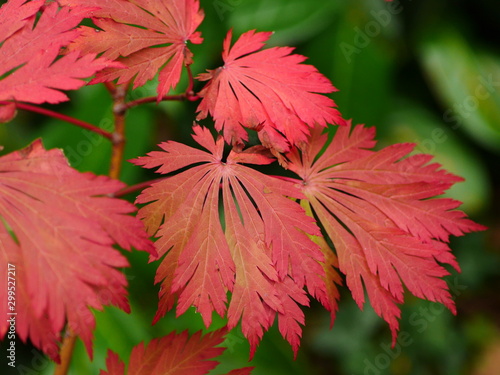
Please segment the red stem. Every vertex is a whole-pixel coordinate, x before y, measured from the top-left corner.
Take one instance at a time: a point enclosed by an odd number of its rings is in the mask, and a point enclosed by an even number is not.
[[[110,140],[114,139],[113,138],[113,134],[102,129],[96,126],[86,122],[63,114],[50,110],[32,105],[23,103],[14,102],[17,108],[37,113],[58,119],[97,133]],[[0,105],[6,105],[12,103],[8,101],[0,101]]]
[[[127,187],[120,190],[116,192],[113,196],[118,198],[134,192],[137,191],[141,191],[155,183],[165,180],[165,179],[169,177],[162,177],[164,178],[160,178],[152,180],[146,181],[133,185]]]
[[[186,100],[191,101],[197,101],[200,97],[195,94],[184,93],[177,95],[166,95],[159,101],[182,101]],[[154,103],[158,101],[156,96],[152,96],[148,97],[142,98],[128,102],[125,105],[127,109],[143,104],[148,103]]]
[[[124,105],[128,108],[126,109],[131,108],[137,106],[141,104],[157,102],[157,96],[152,96],[148,97],[142,98],[128,102]],[[170,101],[168,100],[175,101],[182,101],[186,99],[185,94],[182,94],[178,95],[167,95],[163,97],[161,101]]]
[[[135,100],[125,103],[127,109],[137,106],[141,104],[158,102],[160,101],[182,101],[186,100],[191,101],[196,101],[200,99],[200,96],[193,91],[194,83],[194,78],[189,65],[187,65],[186,68],[188,75],[188,86],[185,92],[181,94],[175,95],[165,95],[158,101],[157,96],[147,97]]]
[[[116,85],[112,82],[104,82],[103,84],[108,91],[111,95],[112,96],[113,96],[116,90]]]
[[[194,94],[193,88],[194,86],[194,80],[193,75],[190,68],[190,65],[186,65],[186,69],[188,74],[188,77],[189,81],[188,86],[186,90],[186,94],[189,96],[193,96]]]

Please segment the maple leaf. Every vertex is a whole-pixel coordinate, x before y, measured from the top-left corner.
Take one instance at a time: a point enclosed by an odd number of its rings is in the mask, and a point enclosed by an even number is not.
[[[4,40],[9,37],[14,33],[25,26],[26,20],[34,16],[45,2],[45,0],[33,0],[28,2],[27,0],[10,0],[4,3],[0,9],[0,36],[2,36]]]
[[[59,90],[71,90],[78,89],[86,83],[82,79],[92,76],[98,71],[107,67],[122,66],[107,59],[95,58],[95,54],[81,56],[79,52],[73,52],[56,60],[61,48],[67,45],[77,37],[79,33],[75,28],[93,9],[88,7],[63,7],[59,9],[56,3],[47,4],[35,26],[35,16],[45,1],[34,1],[24,4],[26,1],[12,0],[2,6],[0,11],[0,76],[5,76],[0,82],[0,100],[10,100],[30,102],[38,104],[43,102],[56,103],[68,100],[67,96]]]
[[[277,313],[281,331],[296,352],[304,316],[297,304],[308,305],[308,299],[302,287],[307,286],[309,292],[324,288],[322,253],[308,235],[320,235],[318,228],[297,203],[285,197],[304,198],[293,183],[265,175],[242,164],[266,165],[273,161],[261,145],[238,153],[231,151],[224,162],[223,157],[224,141],[221,136],[215,141],[207,129],[194,126],[194,139],[209,152],[196,149],[171,141],[160,144],[163,151],[154,151],[131,162],[149,169],[158,167],[158,172],[171,176],[144,190],[135,203],[150,203],[139,210],[138,217],[144,220],[149,234],[159,237],[155,244],[160,256],[166,255],[157,271],[156,282],[161,282],[160,301],[155,321],[171,309],[178,297],[177,314],[182,314],[192,304],[198,309],[207,327],[211,324],[213,310],[223,317],[226,312],[227,291],[233,292],[227,312],[229,329],[233,327],[241,320],[243,334],[249,339],[252,355],[263,334],[272,324]]]
[[[124,310],[129,310],[126,294],[126,278],[117,268],[128,266],[127,259],[111,246],[115,244],[128,250],[132,247],[155,254],[153,247],[139,220],[126,214],[135,211],[135,206],[125,201],[107,196],[124,187],[121,182],[88,173],[81,173],[71,168],[60,150],[45,151],[40,141],[35,141],[32,145],[22,150],[0,157],[0,255],[0,271],[7,275],[7,264],[15,265],[16,298],[15,305],[17,334],[24,342],[29,337],[32,343],[57,361],[60,332],[66,323],[71,331],[80,336],[90,354],[92,336],[95,320],[89,308],[102,309],[103,305],[114,305]],[[7,291],[6,278],[2,278],[0,294],[2,314],[7,317]],[[3,321],[0,325],[0,337],[4,336],[9,324]]]
[[[220,356],[226,348],[216,347],[222,343],[226,332],[224,328],[208,334],[201,336],[201,330],[189,337],[187,330],[178,334],[173,333],[158,339],[154,339],[146,346],[142,343],[133,348],[127,373],[125,370],[125,364],[121,362],[116,354],[110,351],[106,362],[108,371],[101,371],[100,375],[148,375],[152,374],[159,375],[200,375],[207,374],[218,365],[218,362],[209,359]],[[252,368],[248,367],[243,369],[233,370],[229,375],[247,375],[251,373]]]
[[[308,146],[301,151],[295,149],[286,156],[290,159],[289,168],[302,178],[302,193],[306,196],[305,206],[318,219],[334,245],[338,256],[339,269],[346,275],[347,284],[360,308],[364,303],[364,283],[374,310],[389,323],[395,342],[400,311],[396,304],[403,302],[403,282],[411,293],[418,297],[442,303],[455,313],[455,307],[446,283],[442,278],[449,273],[440,263],[448,264],[459,270],[458,264],[446,243],[450,234],[458,236],[471,231],[485,230],[484,227],[466,218],[464,213],[456,210],[460,202],[447,198],[433,198],[463,179],[441,169],[438,163],[429,164],[432,156],[419,154],[406,157],[414,148],[413,144],[397,144],[378,151],[369,150],[375,145],[374,130],[358,125],[352,129],[350,125],[338,128],[332,141],[327,145],[327,134],[322,135],[319,126],[312,132]]]
[[[329,93],[336,90],[327,78],[321,74],[311,65],[301,64],[306,58],[300,55],[292,54],[293,48],[287,47],[275,47],[259,51],[272,33],[252,30],[241,35],[230,49],[232,31],[228,33],[224,41],[223,52],[223,66],[199,75],[197,78],[202,81],[209,81],[199,94],[203,98],[198,108],[198,120],[206,118],[209,113],[214,118],[216,130],[223,131],[226,141],[237,146],[248,139],[247,133],[244,127],[257,130],[262,144],[279,152],[288,151],[290,145],[296,145],[306,142],[309,131],[316,123],[326,127],[326,123],[343,124],[344,122],[331,99],[317,93]]]
[[[186,45],[187,40],[197,45],[202,42],[201,33],[195,31],[205,16],[200,9],[198,0],[180,0],[156,1],[136,0],[132,1],[116,0],[62,0],[63,4],[73,5],[95,6],[100,9],[93,12],[93,20],[98,29],[87,27],[82,27],[82,34],[75,42],[71,48],[79,50],[85,53],[102,53],[103,57],[119,61],[124,64],[126,68],[110,68],[99,72],[91,83],[105,82],[117,79],[119,84],[134,80],[134,88],[141,86],[154,77],[160,69],[158,90],[158,101],[172,88],[176,87],[181,75],[182,67],[191,64],[193,55]]]

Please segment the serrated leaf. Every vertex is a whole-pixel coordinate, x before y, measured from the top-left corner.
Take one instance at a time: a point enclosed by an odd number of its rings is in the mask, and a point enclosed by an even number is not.
[[[134,347],[131,354],[128,369],[125,373],[125,364],[120,361],[117,355],[110,351],[106,362],[108,371],[101,371],[100,375],[148,375],[152,374],[159,375],[202,375],[207,374],[219,364],[215,361],[209,359],[219,356],[224,352],[225,348],[217,346],[223,342],[223,338],[226,332],[223,328],[219,330],[202,336],[200,330],[190,337],[186,331],[177,334],[173,333],[161,338],[152,340],[148,345],[140,344]],[[234,370],[229,374],[250,374],[252,368]]]
[[[98,71],[108,67],[121,65],[102,58],[95,59],[95,53],[82,56],[77,52],[71,53],[56,60],[61,48],[67,45],[77,37],[79,33],[75,28],[94,8],[82,7],[71,8],[67,7],[59,8],[56,3],[49,4],[44,8],[39,20],[35,23],[35,17],[37,12],[44,3],[43,1],[33,1],[28,4],[18,1],[9,1],[0,10],[0,41],[4,43],[0,47],[0,76],[5,76],[0,82],[0,100],[10,100],[30,102],[39,104],[44,102],[57,103],[68,100],[67,96],[59,90],[71,90],[78,89],[86,83],[82,79],[92,76]]]
[[[110,68],[98,73],[92,83],[105,82],[117,79],[119,84],[134,80],[134,89],[143,85],[160,71],[157,91],[159,100],[179,83],[183,66],[191,64],[193,55],[186,45],[187,40],[197,45],[202,42],[201,34],[195,31],[205,17],[200,9],[198,0],[182,0],[160,1],[153,2],[144,0],[129,1],[123,0],[63,0],[61,3],[71,5],[94,6],[100,8],[92,13],[92,18],[95,24],[99,29],[88,27],[81,27],[82,34],[75,42],[71,48],[87,53],[95,53],[107,58],[119,61],[126,68]]]
[[[258,32],[254,30],[245,33],[230,47],[232,32],[229,32],[224,42],[223,56],[224,66],[200,75],[198,79],[209,82],[199,93],[203,98],[198,108],[198,119],[205,119],[209,114],[214,118],[216,130],[223,131],[225,141],[236,146],[249,139],[244,127],[257,130],[263,145],[279,152],[286,152],[291,145],[296,145],[306,141],[309,131],[316,123],[324,126],[328,123],[344,124],[333,100],[319,93],[329,93],[336,90],[327,78],[321,74],[311,65],[301,64],[306,58],[300,55],[292,54],[293,48],[287,47],[275,47],[259,51],[272,34],[268,32]]]
[[[192,304],[198,309],[206,325],[210,325],[213,311],[224,317],[227,307],[227,291],[233,292],[228,308],[229,328],[234,327],[241,318],[243,334],[250,340],[252,355],[265,330],[269,328],[278,313],[281,332],[297,351],[303,314],[297,304],[308,305],[308,299],[302,287],[312,290],[324,287],[322,261],[323,257],[317,246],[307,235],[320,235],[318,228],[297,203],[285,196],[298,198],[303,197],[293,183],[267,176],[241,164],[267,164],[275,160],[267,157],[262,148],[253,148],[241,153],[232,152],[223,160],[224,141],[221,136],[215,141],[207,129],[196,126],[194,139],[209,152],[199,150],[171,141],[161,144],[162,151],[155,151],[132,162],[150,169],[159,166],[158,173],[174,174],[144,190],[138,198],[136,203],[150,203],[140,209],[138,216],[146,222],[149,234],[159,237],[155,246],[160,255],[166,254],[157,272],[156,281],[162,283],[159,308],[156,320],[173,307],[178,297],[177,314],[182,314]]]
[[[0,157],[0,246],[1,270],[7,275],[7,264],[15,264],[16,280],[16,332],[24,342],[28,339],[55,360],[58,360],[58,343],[61,331],[66,323],[72,332],[81,337],[90,354],[92,350],[92,333],[95,323],[93,315],[89,308],[100,309],[105,305],[114,305],[128,312],[128,306],[125,277],[117,268],[128,266],[128,262],[112,245],[117,244],[128,251],[132,247],[154,253],[154,249],[139,220],[126,214],[135,211],[135,207],[128,202],[106,196],[124,187],[121,182],[88,173],[81,173],[71,168],[60,150],[45,151],[40,141],[36,141],[28,148]],[[0,293],[2,313],[7,317],[7,289],[4,278]],[[8,327],[7,323],[0,324],[0,337],[4,336]]]
[[[398,327],[399,309],[396,304],[403,302],[403,283],[413,295],[418,297],[442,303],[455,313],[455,306],[443,277],[449,273],[440,263],[448,264],[459,270],[458,265],[446,243],[451,235],[459,236],[467,232],[484,230],[484,227],[469,220],[464,213],[456,210],[460,203],[451,199],[434,198],[455,183],[462,179],[441,169],[438,163],[429,164],[432,156],[419,154],[404,158],[414,148],[413,144],[396,144],[376,152],[369,149],[374,146],[374,131],[359,125],[355,127],[339,127],[331,143],[326,146],[327,136],[322,134],[318,126],[311,136],[308,145],[303,152],[296,150],[286,155],[290,160],[289,168],[302,178],[302,191],[308,203],[334,245],[338,256],[339,268],[346,276],[348,286],[356,302],[362,308],[365,287],[374,310],[388,322],[395,338]]]

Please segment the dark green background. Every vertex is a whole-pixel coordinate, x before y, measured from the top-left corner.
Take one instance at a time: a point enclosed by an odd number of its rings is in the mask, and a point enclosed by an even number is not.
[[[250,29],[275,32],[269,45],[292,45],[333,82],[340,91],[333,96],[345,118],[377,128],[379,147],[398,142],[417,142],[417,151],[431,154],[447,169],[467,179],[450,190],[449,195],[464,202],[463,209],[475,220],[491,227],[489,231],[453,239],[451,245],[462,268],[462,273],[453,272],[449,279],[458,309],[456,317],[438,305],[409,296],[402,310],[400,342],[395,349],[390,349],[390,331],[385,322],[374,314],[368,303],[361,313],[344,286],[335,326],[330,331],[328,314],[315,303],[306,312],[306,324],[301,349],[295,362],[290,348],[274,327],[265,336],[252,362],[255,375],[343,374],[347,375],[408,374],[500,374],[500,303],[497,290],[500,279],[499,165],[500,143],[500,8],[494,0],[468,1],[403,1],[390,5],[380,0],[200,0],[207,16],[201,27],[206,43],[192,48],[195,53],[193,72],[197,74],[219,65],[222,41],[228,29],[233,28],[235,37]],[[91,364],[80,342],[76,347],[71,374],[95,374],[103,367],[107,349],[111,349],[127,360],[132,347],[142,341],[161,336],[173,330],[197,330],[203,327],[201,318],[192,311],[177,319],[170,313],[155,326],[150,325],[156,309],[158,288],[152,285],[157,263],[147,264],[147,255],[136,252],[128,255],[133,267],[125,270],[130,282],[132,314],[128,315],[114,308],[97,313],[97,329],[95,333],[94,360]],[[107,141],[66,123],[21,111],[15,121],[0,126],[0,142],[8,152],[21,148],[40,136],[47,147],[63,148],[72,164],[79,170],[107,174],[110,147]],[[162,103],[145,105],[130,111],[127,118],[127,159],[143,155],[168,138],[188,143],[196,103]],[[103,86],[91,86],[70,94],[71,102],[48,107],[106,128],[112,124],[111,102]],[[248,366],[248,344],[237,328],[227,336],[228,348],[214,374],[222,374],[233,368]],[[54,365],[30,352],[31,348],[18,349],[28,374],[51,374]],[[131,184],[153,176],[127,163],[121,179]],[[155,94],[155,81],[131,94],[131,99]],[[225,324],[221,319],[215,320],[214,328]],[[187,84],[184,78],[179,90]]]

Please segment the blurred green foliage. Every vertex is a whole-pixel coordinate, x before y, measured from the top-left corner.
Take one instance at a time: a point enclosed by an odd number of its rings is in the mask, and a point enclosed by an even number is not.
[[[490,231],[454,239],[451,245],[462,267],[462,274],[452,273],[449,280],[458,308],[457,317],[437,305],[408,296],[402,315],[400,338],[395,348],[390,348],[390,330],[368,305],[360,312],[344,286],[335,326],[329,330],[329,315],[315,304],[308,311],[302,346],[295,362],[292,352],[275,327],[267,333],[250,365],[257,366],[253,374],[278,375],[309,374],[313,375],[446,374],[495,374],[485,368],[490,346],[498,342],[500,327],[500,306],[496,289],[500,279],[499,163],[500,145],[500,49],[498,44],[500,7],[494,0],[396,1],[392,4],[379,0],[200,0],[206,16],[201,28],[206,42],[192,48],[195,53],[193,72],[197,74],[219,65],[223,37],[231,27],[235,38],[248,29],[275,32],[269,45],[292,45],[335,84],[340,91],[333,96],[345,118],[377,128],[379,147],[398,142],[415,142],[417,152],[431,153],[447,169],[467,179],[449,191],[448,195],[465,202],[463,207],[472,218],[491,227]],[[78,342],[70,374],[95,374],[104,366],[107,349],[111,349],[126,360],[134,345],[173,331],[204,329],[201,319],[193,310],[176,319],[172,311],[156,325],[150,326],[156,310],[158,288],[152,284],[157,263],[148,264],[145,254],[129,253],[131,267],[125,271],[130,283],[132,314],[128,315],[113,308],[98,313],[93,363],[88,357],[82,345]],[[80,170],[106,174],[109,162],[110,146],[107,141],[74,126],[22,111],[13,122],[0,126],[0,142],[8,152],[25,146],[41,136],[46,146],[63,148],[72,165]],[[195,117],[196,103],[164,103],[136,107],[128,113],[126,159],[134,158],[154,149],[159,142],[169,139],[190,143],[190,127]],[[108,129],[112,126],[111,101],[103,86],[90,86],[70,94],[72,101],[52,108]],[[233,368],[247,366],[249,346],[237,328],[228,335],[225,343],[228,347],[215,374],[222,374]],[[130,185],[151,177],[150,173],[126,163],[122,179]],[[131,93],[131,99],[155,94],[155,81]],[[40,374],[52,374],[53,366],[48,361],[37,367]],[[24,353],[27,366],[35,360],[28,347]],[[224,325],[223,319],[215,319],[214,329]],[[178,89],[182,91],[186,83],[185,77]]]

